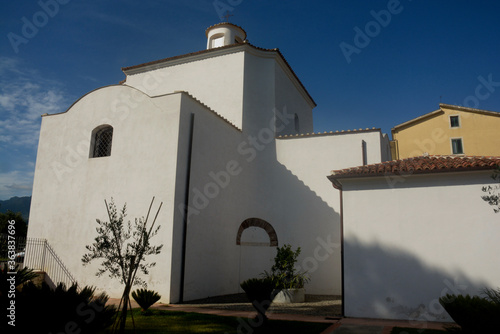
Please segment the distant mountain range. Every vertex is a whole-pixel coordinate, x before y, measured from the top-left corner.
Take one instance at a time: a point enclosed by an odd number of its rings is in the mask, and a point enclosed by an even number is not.
[[[13,197],[7,200],[0,200],[0,212],[4,213],[9,210],[15,212],[15,213],[20,212],[23,218],[28,222],[31,200],[31,196],[27,197]]]

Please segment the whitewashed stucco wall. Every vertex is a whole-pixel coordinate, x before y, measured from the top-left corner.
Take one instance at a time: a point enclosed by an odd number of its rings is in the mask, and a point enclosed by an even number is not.
[[[209,111],[201,112],[195,110],[197,102],[185,98],[184,102],[188,110],[194,111],[194,128],[189,195],[189,218],[187,228],[186,261],[184,299],[189,300],[222,294],[234,293],[238,284],[234,275],[238,266],[238,257],[236,253],[236,232],[240,222],[238,218],[241,210],[239,203],[241,175],[243,169],[238,158],[236,147],[241,140],[241,132]],[[186,112],[182,117],[189,117]],[[182,132],[187,132],[185,127]]]
[[[491,183],[490,172],[463,172],[459,173],[443,173],[436,175],[418,175],[342,180],[344,203],[344,243],[345,315],[351,317],[387,318],[431,321],[450,320],[447,314],[438,303],[438,298],[447,293],[462,294],[478,294],[483,287],[500,287],[500,271],[495,263],[500,250],[498,239],[500,231],[500,216],[495,214],[489,205],[480,198],[482,185]]]
[[[274,248],[262,246],[236,246],[236,236],[240,223],[249,218],[257,218],[265,220],[273,226],[277,233],[279,246],[288,243],[303,250],[298,264],[311,274],[311,283],[306,287],[309,294],[340,294],[340,268],[339,201],[326,177],[326,168],[332,166],[346,167],[359,164],[362,160],[361,140],[365,140],[369,147],[379,147],[368,154],[370,162],[381,162],[379,131],[288,139],[257,143],[260,150],[248,143],[252,133],[234,131],[226,124],[222,124],[215,118],[196,114],[190,197],[190,205],[198,214],[191,214],[188,229],[185,300],[239,292],[239,284],[245,279],[258,276],[264,270],[270,270],[275,252]],[[231,175],[224,187],[218,187],[213,175],[221,175],[231,161],[237,166],[235,175]]]
[[[152,197],[156,196],[155,208],[164,201],[158,220],[162,227],[155,240],[164,244],[164,248],[159,258],[154,259],[158,264],[146,280],[151,288],[156,289],[168,301],[170,277],[172,228],[175,179],[176,173],[177,140],[179,128],[180,95],[166,96],[153,100],[132,88],[124,86],[112,86],[99,89],[85,96],[77,102],[65,113],[43,117],[35,173],[28,237],[46,238],[80,285],[93,285],[115,297],[120,295],[122,288],[106,276],[99,278],[94,276],[99,263],[95,262],[86,268],[82,266],[81,257],[86,252],[85,245],[91,244],[96,235],[97,219],[108,219],[104,200],[110,200],[112,196],[119,210],[127,202],[128,219],[132,220],[146,215]],[[89,158],[92,129],[103,124],[108,124],[114,127],[111,157]],[[113,108],[122,102],[124,97],[136,96],[133,106]]]
[[[304,91],[296,87],[297,83],[289,79],[290,73],[286,73],[281,66],[275,66],[275,106],[279,111],[283,113],[285,112],[291,115],[297,115],[298,119],[298,130],[296,132],[295,119],[290,119],[290,122],[286,123],[278,119],[277,124],[278,127],[283,127],[282,131],[277,131],[277,135],[304,133],[313,133],[313,117],[311,101],[303,96]]]
[[[146,65],[142,68],[126,70],[126,84],[143,91],[150,96],[158,96],[179,91],[186,91],[238,127],[247,130],[257,130],[263,127],[267,127],[275,107],[282,111],[285,105],[291,114],[297,113],[301,120],[301,132],[312,132],[312,113],[313,103],[285,64],[275,52],[258,50],[251,46],[243,44],[234,48],[222,50],[213,49],[209,52],[191,56],[188,62],[186,59],[170,60],[163,63],[151,65]],[[292,122],[281,133],[296,133]]]
[[[306,118],[311,118],[311,107],[298,92],[294,85],[281,86],[285,80],[274,54],[246,52],[245,57],[244,94],[242,114],[243,124],[242,132],[234,134],[226,129],[227,125],[221,125],[218,119],[213,120],[202,118],[195,123],[195,152],[193,158],[191,184],[191,206],[200,205],[200,196],[195,197],[194,189],[201,190],[215,181],[210,174],[217,174],[227,169],[227,162],[235,161],[239,173],[231,177],[229,184],[218,191],[198,215],[191,215],[188,230],[188,237],[185,296],[187,300],[222,294],[241,292],[239,285],[245,279],[258,276],[264,270],[270,270],[276,249],[268,246],[236,246],[236,236],[240,223],[249,218],[258,218],[269,222],[277,230],[280,246],[287,242],[299,246],[299,236],[304,227],[298,227],[295,233],[289,226],[297,226],[311,219],[311,208],[318,206],[318,198],[300,181],[276,161],[275,128],[275,111],[283,112],[283,106],[277,106],[279,94],[281,103],[287,101]],[[300,204],[291,209],[289,199]],[[293,192],[283,192],[283,188],[294,188]],[[327,206],[322,207],[330,213],[331,209]],[[275,77],[276,72],[283,77],[279,79]],[[293,128],[293,120],[287,126]],[[307,219],[299,219],[304,214]],[[331,292],[332,288],[322,288]],[[312,213],[313,218],[318,213]]]
[[[217,111],[221,115],[237,126],[241,128],[242,124],[243,87],[244,67],[244,52],[236,49],[234,53],[224,54],[217,54],[213,52],[209,55],[200,56],[189,61],[169,62],[167,67],[154,66],[146,71],[130,74],[126,78],[126,84],[137,88],[151,96],[158,96],[179,91],[186,91],[212,109]]]
[[[298,137],[276,140],[277,160],[283,167],[282,175],[290,174],[290,180],[282,182],[287,184],[302,183],[303,191],[286,191],[287,186],[283,184],[276,187],[282,189],[283,209],[288,215],[285,220],[293,222],[294,228],[286,231],[285,234],[292,243],[302,247],[302,255],[299,262],[302,269],[309,271],[311,281],[307,288],[308,293],[317,294],[341,294],[340,215],[340,201],[339,196],[325,176],[329,173],[329,168],[340,169],[363,164],[362,140],[366,142],[368,163],[383,162],[380,147],[381,135],[377,130],[366,132],[339,133],[327,135]]]
[[[65,113],[43,117],[35,176],[29,233],[29,237],[46,238],[81,284],[94,285],[114,297],[120,297],[121,287],[106,277],[94,278],[98,264],[83,269],[80,259],[95,236],[96,218],[107,219],[104,200],[113,197],[120,208],[127,201],[130,220],[145,214],[152,196],[164,203],[158,222],[163,226],[154,241],[164,245],[161,255],[154,259],[158,264],[147,278],[148,287],[160,292],[163,302],[177,302],[181,294],[182,246],[184,221],[183,206],[187,191],[189,202],[185,265],[184,300],[241,292],[239,284],[245,279],[258,276],[262,271],[270,269],[276,249],[266,246],[235,245],[239,225],[248,218],[262,218],[275,228],[280,246],[286,243],[303,248],[298,264],[312,275],[307,293],[340,294],[339,225],[339,201],[325,177],[331,168],[344,168],[363,163],[361,140],[366,142],[368,163],[384,161],[379,131],[275,140],[278,111],[287,119],[283,133],[295,133],[293,114],[299,115],[301,131],[312,131],[312,102],[301,90],[276,53],[258,50],[244,44],[225,54],[225,50],[170,62],[127,71],[126,84],[98,89],[79,100]],[[114,127],[111,157],[89,158],[92,129],[105,123]],[[187,190],[189,137],[191,114],[194,118],[190,186]],[[235,124],[229,124],[205,105]]]

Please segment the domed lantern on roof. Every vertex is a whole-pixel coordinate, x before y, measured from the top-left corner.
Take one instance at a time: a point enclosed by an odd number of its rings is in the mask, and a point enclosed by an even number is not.
[[[240,27],[231,23],[227,22],[223,22],[212,26],[206,29],[207,43],[207,49],[211,49],[238,43],[243,43],[246,38],[246,32]]]

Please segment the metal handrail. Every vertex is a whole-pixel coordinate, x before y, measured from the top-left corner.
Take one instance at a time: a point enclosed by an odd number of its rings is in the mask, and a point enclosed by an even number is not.
[[[21,265],[31,269],[45,272],[46,274],[54,284],[64,283],[67,287],[77,282],[75,279],[51,246],[46,239],[32,238],[16,238],[16,257],[21,264]],[[3,236],[0,236],[0,245],[7,245],[7,237]],[[0,257],[7,259],[7,253],[4,254],[4,247],[0,247]]]

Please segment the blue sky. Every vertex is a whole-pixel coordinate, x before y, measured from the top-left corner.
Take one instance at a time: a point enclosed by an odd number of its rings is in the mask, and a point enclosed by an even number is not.
[[[388,134],[393,126],[437,109],[440,102],[500,112],[500,2],[484,0],[347,0],[315,1],[205,0],[187,1],[133,0],[52,0],[30,1],[2,1],[0,18],[0,199],[31,194],[41,114],[63,112],[79,97],[96,88],[117,83],[125,77],[120,68],[145,62],[201,50],[206,48],[205,28],[221,21],[220,12],[227,10],[233,15],[229,21],[246,29],[249,42],[262,48],[279,48],[318,105],[314,111],[315,131],[341,130],[378,127]]]

